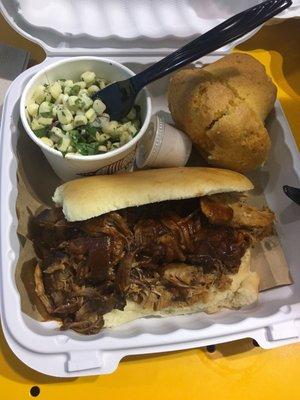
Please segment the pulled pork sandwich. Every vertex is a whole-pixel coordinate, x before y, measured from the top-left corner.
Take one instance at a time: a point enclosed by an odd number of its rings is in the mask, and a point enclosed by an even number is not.
[[[142,316],[157,315],[163,316],[203,311],[211,313],[225,307],[234,309],[255,302],[258,294],[258,275],[250,270],[250,247],[271,233],[274,219],[273,213],[267,209],[259,210],[245,203],[242,196],[236,194],[253,188],[251,182],[241,174],[232,171],[210,168],[171,168],[142,171],[110,176],[96,176],[68,182],[57,188],[53,198],[58,207],[45,210],[34,218],[31,225],[31,233],[38,261],[35,271],[36,292],[51,318],[61,320],[61,330],[70,329],[83,334],[94,334],[104,327],[112,327]]]

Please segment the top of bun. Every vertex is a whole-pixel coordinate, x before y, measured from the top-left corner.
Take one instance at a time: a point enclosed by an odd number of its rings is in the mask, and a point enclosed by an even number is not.
[[[189,167],[169,168],[137,171],[113,175],[101,175],[70,181],[58,187],[55,192],[53,198],[56,205],[61,206],[67,221],[77,221],[86,220],[113,211],[130,207],[170,200],[176,200],[227,192],[239,192],[252,189],[254,185],[244,176],[234,171],[213,168]]]

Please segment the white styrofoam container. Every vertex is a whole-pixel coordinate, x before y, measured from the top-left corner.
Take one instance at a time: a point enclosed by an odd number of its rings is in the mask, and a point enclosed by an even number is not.
[[[282,185],[299,186],[300,161],[296,145],[280,105],[278,101],[267,123],[272,140],[271,156],[262,171],[256,173],[263,187],[268,204],[276,212],[278,233],[294,280],[294,285],[274,289],[261,293],[257,304],[238,311],[224,311],[210,316],[202,313],[165,318],[144,318],[127,324],[113,330],[107,329],[94,336],[86,337],[71,331],[57,332],[55,322],[39,323],[21,312],[19,294],[14,280],[15,268],[20,248],[16,231],[18,222],[15,207],[17,195],[17,143],[19,135],[25,134],[20,122],[19,101],[25,85],[34,74],[42,68],[66,56],[90,53],[117,59],[134,71],[138,72],[165,54],[199,34],[196,14],[204,29],[221,21],[213,17],[221,8],[221,18],[234,13],[238,9],[229,9],[229,3],[218,0],[207,2],[202,1],[110,0],[100,2],[93,0],[82,2],[73,0],[72,19],[77,21],[81,29],[75,24],[68,25],[52,21],[49,7],[56,7],[55,20],[66,11],[71,3],[66,0],[49,0],[46,5],[36,0],[19,0],[20,10],[16,11],[17,1],[1,0],[1,9],[8,21],[23,35],[43,45],[49,55],[43,63],[24,72],[12,84],[4,100],[0,141],[0,185],[1,205],[0,214],[1,306],[2,326],[7,341],[14,352],[25,364],[43,373],[55,376],[68,377],[109,373],[116,369],[120,360],[127,355],[159,352],[197,347],[251,337],[255,339],[265,349],[299,341],[300,333],[300,248],[299,244],[300,220],[300,208],[283,195]],[[95,12],[99,3],[107,7],[105,16],[109,15],[109,20],[114,22],[106,31],[97,31],[98,38],[93,37],[82,19],[89,8],[93,10],[91,18],[96,28]],[[165,94],[168,82],[167,78],[149,86],[153,102],[153,112],[167,109]],[[116,21],[125,9],[132,10],[133,2],[139,17],[134,25],[137,31],[126,31],[125,22],[118,37]],[[152,12],[156,15],[155,32],[146,31],[146,25],[138,19]],[[175,35],[176,15],[184,13],[195,18],[185,18],[180,37]],[[239,7],[245,8],[256,1],[229,2]],[[217,55],[205,58],[205,62],[216,59]],[[165,26],[165,18],[158,18],[167,14],[169,19]],[[204,25],[205,15],[209,21]],[[61,26],[66,27],[59,32]]]

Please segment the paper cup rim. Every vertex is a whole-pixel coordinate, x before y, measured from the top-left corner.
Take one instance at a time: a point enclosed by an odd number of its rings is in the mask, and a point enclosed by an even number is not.
[[[74,61],[89,60],[93,60],[117,66],[119,69],[127,72],[129,76],[134,76],[135,74],[131,69],[116,61],[107,58],[92,56],[79,56],[77,57],[71,57],[60,60],[50,64],[40,70],[40,71],[33,75],[26,85],[21,96],[20,103],[20,115],[23,126],[31,139],[44,151],[61,158],[76,160],[91,160],[91,161],[108,159],[114,156],[121,154],[135,145],[144,134],[149,124],[151,117],[151,98],[148,89],[144,88],[140,91],[145,94],[146,100],[146,115],[140,130],[134,138],[120,148],[109,151],[103,154],[93,155],[80,155],[70,154],[65,156],[58,150],[52,148],[43,143],[33,132],[28,122],[26,114],[26,98],[29,90],[32,86],[36,79],[48,71],[53,69],[62,64]]]
[[[138,168],[155,168],[157,167],[156,163],[159,158],[162,145],[167,130],[170,129],[175,130],[178,134],[183,135],[184,141],[186,144],[186,148],[187,152],[184,158],[183,165],[186,165],[191,153],[192,147],[192,143],[186,134],[179,129],[167,122],[165,115],[161,111],[151,117],[149,127],[152,123],[154,124],[153,139],[151,142],[151,147],[148,151],[145,157],[141,157],[140,154],[141,148],[137,154],[136,163]]]
[[[152,122],[154,125],[154,134],[153,132],[154,137],[153,139],[152,146],[149,150],[148,153],[145,158],[141,159],[140,155],[138,150],[138,152],[136,162],[138,168],[143,168],[151,166],[157,157],[159,152],[160,148],[163,138],[164,132],[162,132],[160,128],[160,125],[161,121],[164,125],[166,123],[165,122],[157,113],[151,117],[149,125],[149,127]]]

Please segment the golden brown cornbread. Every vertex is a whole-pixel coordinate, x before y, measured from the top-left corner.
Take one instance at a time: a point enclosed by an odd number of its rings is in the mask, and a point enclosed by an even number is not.
[[[120,209],[168,200],[176,200],[220,193],[246,191],[253,188],[252,183],[244,176],[236,172],[221,169],[196,167],[192,168],[183,167],[179,168],[169,168],[137,171],[121,174],[96,176],[74,180],[59,186],[55,191],[53,199],[57,206],[61,206],[67,220],[72,221],[84,220]]]
[[[241,171],[245,171],[254,169],[262,163],[267,157],[270,146],[270,139],[266,129],[257,115],[245,102],[239,101],[235,106],[230,109],[228,113],[216,121],[211,128],[206,133],[209,142],[214,144],[208,153],[207,160],[210,164]]]
[[[217,78],[222,80],[240,99],[244,100],[248,103],[252,110],[256,112],[263,122],[270,112],[276,99],[277,89],[276,87],[266,73],[264,66],[252,56],[241,53],[233,53],[203,68],[205,70],[211,73]]]
[[[196,68],[191,68],[182,70],[172,76],[169,88],[169,107],[177,127],[187,132],[195,144],[200,143],[206,148],[210,146],[207,140],[206,132],[210,127],[214,121],[222,117],[227,110],[230,104],[234,102],[235,98],[233,92],[211,74],[203,70]]]
[[[276,88],[266,74],[263,66],[252,57],[244,54],[232,54],[202,69],[196,68],[182,69],[171,77],[168,93],[169,108],[176,125],[189,135],[195,146],[206,160],[213,165],[232,169],[243,172],[257,168],[266,161],[270,145],[270,140],[264,125],[263,120],[272,108],[276,97]]]

